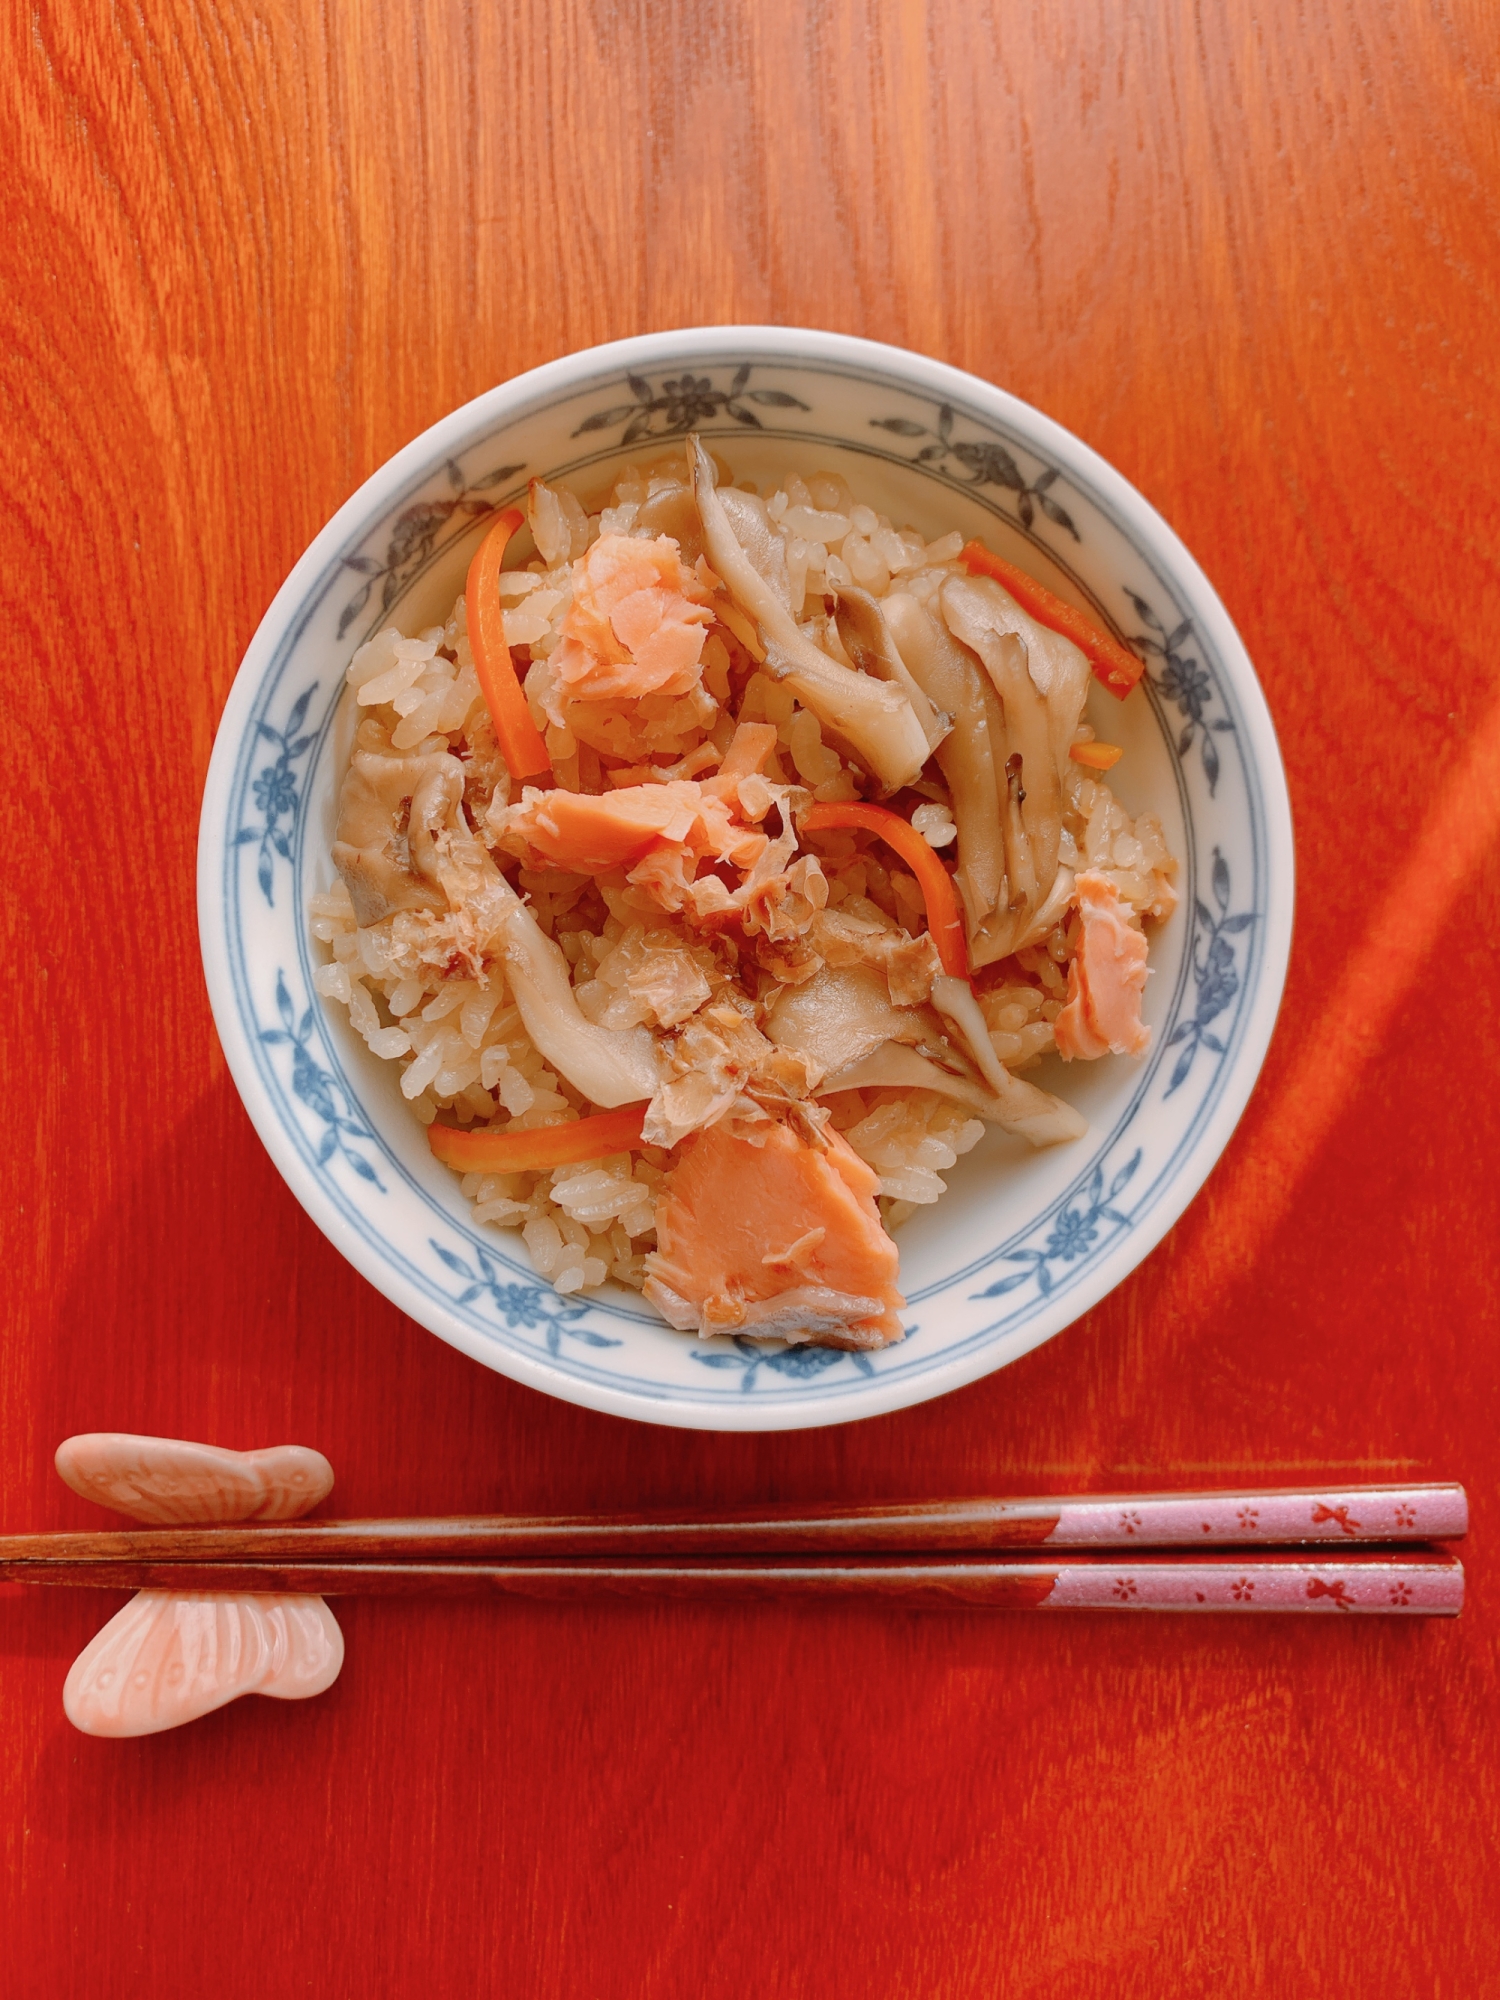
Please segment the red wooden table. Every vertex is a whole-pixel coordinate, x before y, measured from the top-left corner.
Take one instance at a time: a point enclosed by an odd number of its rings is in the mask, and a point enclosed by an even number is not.
[[[0,1346],[0,1522],[11,1529],[99,1521],[48,1469],[59,1438],[95,1426],[326,1450],[345,1512],[608,1508],[1396,1476],[1465,1479],[1475,1500],[1470,1607],[1457,1625],[933,1617],[839,1610],[344,1604],[349,1664],[332,1693],[303,1707],[249,1700],[174,1736],[119,1744],[74,1735],[58,1701],[65,1667],[110,1605],[75,1592],[0,1601],[1,1985],[19,2000],[90,1994],[559,1995],[1477,1995],[1498,1992],[1495,1582],[1500,736],[1495,249],[1500,189],[1500,28],[1487,0],[1047,0],[1028,8],[927,0],[640,0],[636,6],[286,0],[38,0],[3,22],[3,564],[6,716],[4,1341]],[[988,1382],[916,1411],[828,1433],[731,1438],[655,1431],[553,1404],[454,1355],[357,1280],[303,1217],[253,1138],[216,1050],[195,951],[195,813],[215,722],[241,650],[284,572],[341,498],[418,429],[494,381],[579,345],[660,326],[732,320],[806,321],[900,342],[967,367],[1030,399],[1098,447],[1162,509],[1210,571],[1258,662],[1283,739],[1297,820],[1302,894],[1286,1006],[1257,1097],[1206,1191],[1135,1278],[1064,1336]]]

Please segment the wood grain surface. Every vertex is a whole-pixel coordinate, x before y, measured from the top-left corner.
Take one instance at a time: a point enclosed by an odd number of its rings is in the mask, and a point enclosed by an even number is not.
[[[1500,20],[1489,0],[508,0],[28,0],[0,20],[4,681],[11,740],[6,797],[1,1529],[104,1525],[48,1468],[63,1435],[108,1427],[328,1453],[341,1514],[662,1509],[1368,1478],[1463,1479],[1474,1501],[1470,1605],[1457,1624],[1013,1619],[830,1606],[346,1603],[344,1676],[308,1705],[248,1700],[161,1740],[85,1740],[62,1718],[61,1680],[109,1600],[57,1591],[0,1600],[0,1918],[6,1995],[641,1996],[1479,1996],[1500,1992],[1495,1578],[1500,1206],[1500,612],[1496,251],[1500,204]],[[355,1278],[297,1208],[253,1136],[216,1049],[195,949],[193,854],[201,778],[237,659],[284,573],[339,501],[421,427],[499,379],[584,344],[662,326],[740,320],[811,323],[910,344],[1024,395],[1104,452],[1165,513],[1209,571],[1256,658],[1282,736],[1300,841],[1301,899],[1287,1002],[1257,1096],[1205,1193],[1133,1279],[1065,1335],[989,1381],[916,1411],[822,1434],[721,1437],[654,1431],[547,1402],[450,1352]]]

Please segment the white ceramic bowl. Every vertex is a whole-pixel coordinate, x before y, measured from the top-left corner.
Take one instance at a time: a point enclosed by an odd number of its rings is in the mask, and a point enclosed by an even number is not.
[[[668,332],[588,350],[516,378],[447,417],[381,467],[318,535],[273,602],[243,660],[216,739],[200,825],[199,888],[202,949],[218,1031],[244,1104],[289,1187],[348,1261],[406,1313],[483,1364],[566,1400],[645,1421],[711,1429],[785,1429],[865,1418],[942,1394],[1007,1364],[1077,1319],[1139,1263],[1183,1211],[1223,1149],[1257,1078],[1282,991],[1293,913],[1293,848],[1286,785],[1270,719],[1249,658],[1214,590],[1175,535],[1130,484],[1070,434],[1017,399],[965,373],[900,350],[828,333],[748,326]],[[671,1331],[626,1290],[566,1301],[534,1276],[518,1235],[475,1226],[455,1177],[432,1158],[389,1065],[372,1058],[342,1012],[315,997],[306,900],[333,880],[329,851],[339,777],[353,728],[343,672],[356,645],[391,619],[412,631],[446,616],[490,508],[516,500],[534,474],[600,488],[614,467],[694,428],[712,440],[740,477],[832,466],[898,522],[980,536],[1146,652],[1148,677],[1125,705],[1096,687],[1089,711],[1104,736],[1127,746],[1114,786],[1129,809],[1157,809],[1182,863],[1182,907],[1152,944],[1151,1054],[1039,1074],[1090,1119],[1087,1138],[1040,1154],[993,1130],[949,1175],[949,1195],[900,1230],[908,1338],[876,1355],[691,1339]]]

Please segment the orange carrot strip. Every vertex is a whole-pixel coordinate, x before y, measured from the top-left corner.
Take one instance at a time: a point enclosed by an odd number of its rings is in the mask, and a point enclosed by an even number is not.
[[[1096,741],[1071,744],[1069,754],[1072,760],[1086,767],[1103,772],[1110,770],[1119,762],[1123,754],[1122,747]]]
[[[1071,640],[1084,652],[1097,678],[1119,699],[1126,697],[1144,672],[1143,662],[1076,609],[1064,602],[1025,572],[993,554],[979,542],[971,541],[961,550],[961,559],[972,573],[986,575],[999,582],[1033,618]]]
[[[436,1157],[457,1170],[503,1173],[549,1169],[640,1147],[647,1104],[641,1103],[563,1124],[522,1131],[464,1130],[434,1123],[428,1127],[429,1146]]]
[[[507,509],[496,518],[471,562],[466,585],[467,628],[478,678],[494,725],[497,741],[513,778],[521,783],[546,784],[552,780],[551,762],[543,740],[532,719],[504,637],[503,614],[497,589],[506,546],[525,518],[517,509]]]
[[[946,974],[959,978],[968,978],[967,946],[958,897],[951,878],[935,851],[909,822],[887,808],[864,803],[816,802],[802,814],[798,823],[803,833],[856,827],[876,834],[910,867],[923,894],[930,933]]]

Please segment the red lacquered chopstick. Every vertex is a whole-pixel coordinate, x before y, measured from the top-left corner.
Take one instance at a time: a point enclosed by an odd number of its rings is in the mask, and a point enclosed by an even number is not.
[[[1469,1507],[1461,1485],[1427,1484],[1278,1490],[977,1499],[856,1507],[770,1507],[689,1519],[657,1513],[616,1516],[495,1516],[304,1522],[293,1525],[197,1526],[0,1537],[0,1575],[37,1562],[323,1562],[449,1560],[505,1562],[547,1557],[633,1559],[665,1556],[917,1554],[1030,1548],[1067,1549],[1221,1548],[1455,1541],[1467,1533]]]
[[[1156,1555],[1137,1560],[1080,1555],[1048,1563],[1001,1559],[761,1561],[732,1557],[713,1561],[425,1562],[280,1562],[4,1561],[0,1574],[9,1580],[69,1586],[199,1593],[240,1592],[306,1595],[506,1595],[553,1600],[614,1597],[708,1601],[859,1598],[905,1608],[1040,1609],[1457,1615],[1463,1604],[1464,1574],[1457,1559],[1435,1555],[1366,1555],[1331,1561],[1299,1557],[1208,1559]]]
[[[828,1509],[774,1507],[694,1520],[662,1515],[606,1517],[478,1517],[158,1528],[0,1538],[0,1580],[95,1588],[314,1594],[503,1594],[563,1599],[598,1594],[661,1598],[866,1597],[899,1604],[1094,1609],[1371,1612],[1452,1615],[1463,1603],[1462,1565],[1437,1553],[1352,1553],[1358,1543],[1400,1544],[1462,1537],[1468,1521],[1464,1490],[1452,1485],[976,1500]],[[1046,1564],[986,1551],[1088,1550]],[[1298,1546],[1303,1554],[1245,1556],[1274,1544]],[[1352,1552],[1335,1561],[1311,1553],[1331,1542]],[[1192,1556],[1140,1553],[1192,1546]]]

